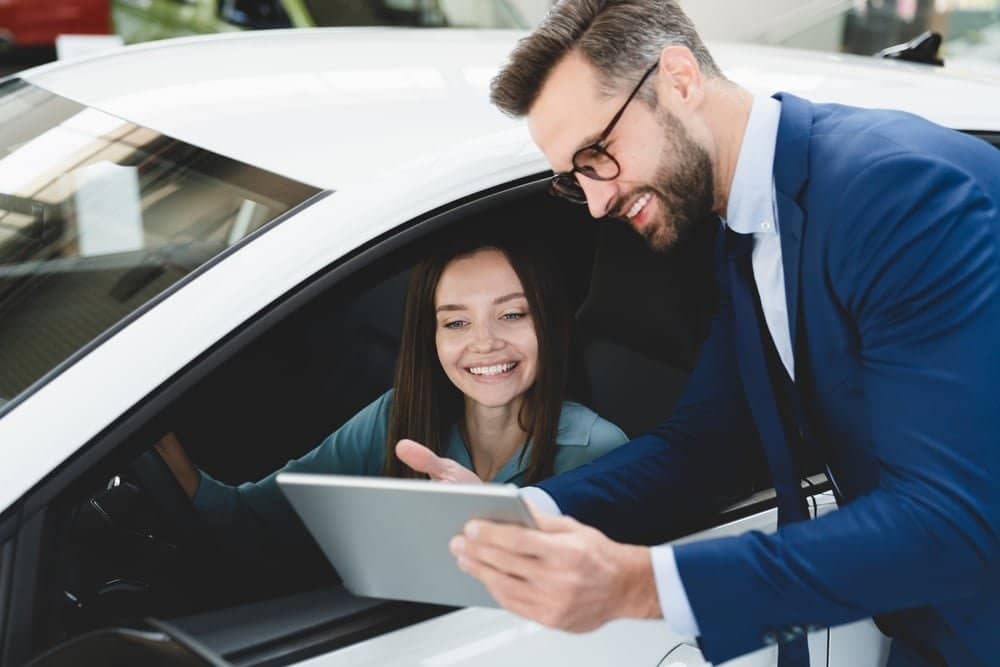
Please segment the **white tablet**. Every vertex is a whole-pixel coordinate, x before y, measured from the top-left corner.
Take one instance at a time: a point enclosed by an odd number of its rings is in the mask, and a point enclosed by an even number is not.
[[[350,591],[361,596],[460,606],[498,606],[482,584],[459,569],[448,547],[450,539],[460,533],[468,520],[478,518],[535,527],[529,511],[514,485],[441,483],[423,480],[289,473],[280,473],[277,482]]]

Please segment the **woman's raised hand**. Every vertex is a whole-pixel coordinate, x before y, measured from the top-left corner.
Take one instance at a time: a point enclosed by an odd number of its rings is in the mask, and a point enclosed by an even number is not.
[[[170,432],[164,436],[155,444],[155,448],[167,465],[189,498],[193,499],[200,482],[200,476],[198,471],[174,433]]]
[[[447,482],[474,483],[481,483],[482,481],[476,474],[455,461],[438,456],[428,448],[412,440],[404,439],[398,442],[395,448],[396,455],[402,462],[417,472],[426,474],[433,480]]]

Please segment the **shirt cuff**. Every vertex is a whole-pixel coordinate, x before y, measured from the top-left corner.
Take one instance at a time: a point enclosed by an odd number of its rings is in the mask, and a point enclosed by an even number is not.
[[[700,635],[699,629],[678,571],[672,545],[659,545],[650,549],[655,583],[662,613],[670,628],[678,634],[695,638]]]
[[[210,512],[217,509],[225,504],[228,494],[232,489],[214,479],[202,470],[198,469],[199,477],[199,483],[195,493],[192,499],[192,503],[197,510],[204,512]]]
[[[665,619],[675,633],[696,638],[700,633],[677,567],[672,546],[668,545],[661,545],[651,548],[651,559],[655,583],[662,613]],[[558,516],[563,515],[557,503],[551,496],[539,487],[522,487],[519,492],[522,499],[528,501],[538,510],[546,514]]]
[[[538,487],[529,486],[521,488],[519,492],[522,499],[530,502],[533,507],[544,514],[561,517],[562,513],[555,500],[546,492]]]

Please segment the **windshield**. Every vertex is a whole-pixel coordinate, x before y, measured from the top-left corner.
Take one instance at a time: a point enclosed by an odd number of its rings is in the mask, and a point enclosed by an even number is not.
[[[316,189],[215,154],[57,96],[16,79],[0,85],[0,405],[12,399],[92,340],[192,271],[280,215],[318,193]]]
[[[376,26],[451,27],[510,29],[527,28],[526,23],[516,10],[505,0],[305,0],[306,6],[316,26]]]

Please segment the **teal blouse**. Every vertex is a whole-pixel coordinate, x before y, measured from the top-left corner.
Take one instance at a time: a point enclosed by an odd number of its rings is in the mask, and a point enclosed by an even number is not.
[[[238,541],[258,542],[262,532],[272,538],[280,538],[289,531],[301,531],[297,517],[277,485],[276,476],[282,472],[380,476],[383,466],[392,393],[391,389],[360,411],[310,452],[257,482],[248,482],[235,487],[220,482],[203,472],[193,503],[199,514],[208,524]],[[625,434],[616,426],[582,405],[568,401],[563,403],[557,431],[554,473],[559,474],[596,459],[627,441]],[[499,471],[494,481],[522,486],[530,456],[519,452]],[[452,429],[445,455],[472,470],[472,461],[456,424]]]

